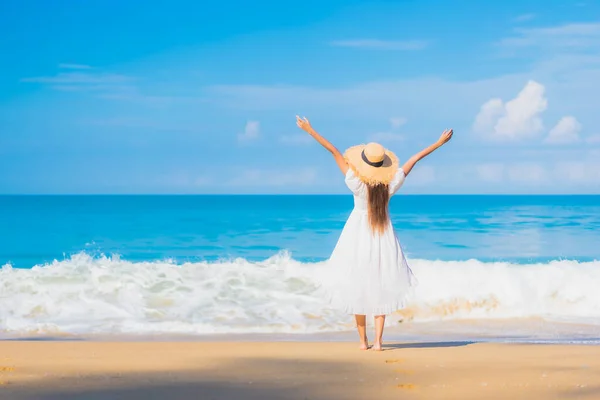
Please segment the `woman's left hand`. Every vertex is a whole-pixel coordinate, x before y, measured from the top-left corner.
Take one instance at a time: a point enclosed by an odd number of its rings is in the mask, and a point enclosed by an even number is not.
[[[305,131],[309,133],[312,131],[312,127],[308,119],[305,117],[302,118],[297,115],[296,118],[296,122],[298,127]]]
[[[452,138],[453,134],[453,129],[446,129],[441,135],[437,142],[438,146],[441,146],[448,142]]]

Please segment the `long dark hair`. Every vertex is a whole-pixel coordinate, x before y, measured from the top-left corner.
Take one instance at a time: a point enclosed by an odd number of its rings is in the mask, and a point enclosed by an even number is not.
[[[379,183],[374,185],[367,185],[368,189],[368,217],[373,233],[382,233],[387,229],[389,217],[388,205],[390,196],[389,195],[389,186],[386,184]]]

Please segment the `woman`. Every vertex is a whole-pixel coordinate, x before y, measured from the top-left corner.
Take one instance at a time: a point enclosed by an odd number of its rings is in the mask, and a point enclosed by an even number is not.
[[[329,287],[332,303],[350,314],[354,314],[360,339],[360,350],[369,349],[366,331],[366,314],[374,315],[376,335],[372,349],[382,351],[382,337],[386,315],[404,307],[405,301],[411,287],[415,285],[416,281],[407,263],[389,217],[388,205],[390,197],[397,192],[416,163],[450,140],[453,133],[452,129],[444,131],[436,143],[414,155],[400,168],[397,156],[379,144],[373,143],[351,147],[342,155],[333,145],[314,130],[308,120],[297,116],[297,125],[313,137],[332,154],[339,168],[345,176],[345,183],[354,195],[354,208],[348,219],[329,261],[336,282]]]

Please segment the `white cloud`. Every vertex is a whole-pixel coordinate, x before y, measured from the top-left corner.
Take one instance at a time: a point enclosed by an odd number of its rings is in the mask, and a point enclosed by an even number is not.
[[[61,63],[60,65],[59,63],[59,68],[64,69],[75,69],[80,70],[91,69],[92,67],[88,65],[80,64],[65,63]]]
[[[164,119],[148,117],[149,118],[129,117],[118,117],[116,118],[92,119],[82,119],[78,121],[81,124],[87,126],[115,127],[122,128],[130,128],[134,129],[138,128],[142,128],[147,131],[156,131],[185,132],[196,133],[202,130],[204,126],[201,122],[191,123],[188,121],[181,121],[171,118]]]
[[[428,46],[428,42],[423,40],[416,40],[394,41],[371,39],[356,39],[354,40],[339,40],[330,42],[330,46],[341,47],[348,47],[369,49],[388,50],[403,50],[407,51],[412,50],[420,50],[425,48]]]
[[[475,167],[476,172],[479,179],[485,182],[496,183],[503,181],[505,172],[505,166],[500,163],[487,163],[485,164],[480,164]]]
[[[279,140],[282,144],[294,146],[295,145],[306,145],[313,144],[316,140],[307,134],[291,134],[289,135],[284,135],[279,138]]]
[[[451,81],[439,77],[425,76],[408,79],[377,80],[336,87],[329,85],[324,87],[285,85],[217,85],[206,88],[213,101],[226,107],[253,110],[274,110],[292,113],[301,108],[314,116],[325,112],[329,115],[347,115],[349,111],[356,117],[366,117],[372,120],[387,118],[401,110],[419,122],[431,116],[433,109],[436,120],[457,120],[466,109],[479,108],[483,102],[493,96],[507,100],[513,97],[514,93],[505,93],[506,89],[522,85],[530,79],[544,83],[552,97],[553,109],[578,109],[578,117],[584,118],[587,112],[595,116],[594,100],[600,88],[600,53],[591,49],[555,48],[552,36],[558,31],[561,37],[576,29],[563,25],[545,31],[519,30],[516,39],[527,39],[522,47],[502,47],[503,51],[513,52],[523,50],[526,63],[520,71],[483,79]],[[451,97],[458,101],[447,101]],[[559,118],[560,114],[551,117]]]
[[[500,46],[516,49],[519,48],[540,47],[545,48],[561,48],[571,50],[595,47],[600,46],[600,22],[593,23],[571,23],[558,26],[541,28],[518,28],[514,30],[515,35],[504,39],[499,42]]]
[[[540,160],[510,162],[510,161],[484,163],[478,164],[442,165],[436,166],[436,185],[443,190],[455,186],[465,186],[475,189],[475,192],[514,193],[573,193],[573,189],[577,189],[581,192],[596,193],[600,187],[600,158],[592,151],[582,153],[573,152],[568,155],[569,160],[561,161],[553,157],[549,160],[544,161]],[[565,152],[554,150],[555,154],[560,155],[565,154]],[[453,186],[445,186],[449,181]],[[579,157],[575,161],[572,157]]]
[[[493,128],[505,112],[504,104],[502,100],[498,98],[494,98],[489,100],[480,107],[480,110],[476,117],[473,125],[473,129],[475,132],[488,134]]]
[[[570,116],[566,116],[561,118],[557,124],[550,131],[545,141],[546,143],[553,144],[564,144],[578,142],[579,140],[579,133],[581,130],[581,124],[574,117]]]
[[[511,182],[519,184],[539,186],[539,185],[544,183],[547,179],[547,172],[543,166],[534,162],[526,162],[524,163],[520,163],[512,164],[507,166],[507,172],[508,178]]]
[[[64,72],[53,76],[45,76],[24,78],[20,81],[31,83],[56,84],[81,85],[121,84],[132,81],[131,77],[123,75],[106,73],[71,72]]]
[[[369,139],[370,141],[379,142],[384,143],[382,144],[393,142],[400,142],[405,140],[405,139],[403,135],[391,132],[380,132],[369,135]]]
[[[282,171],[271,169],[266,170],[260,169],[245,169],[233,179],[228,182],[228,186],[247,187],[273,187],[296,186],[306,186],[316,183],[317,171],[312,168],[305,168],[303,169]]]
[[[562,185],[568,184],[573,185],[596,185],[600,184],[600,162],[578,161],[569,161],[565,162],[560,162],[555,165],[555,172],[556,176]]]
[[[600,134],[593,134],[595,135],[591,135],[586,138],[586,142],[590,144],[600,144]]]
[[[22,78],[21,82],[43,85],[53,90],[64,92],[71,92],[85,94],[89,94],[99,98],[113,100],[123,100],[144,103],[148,105],[159,105],[170,104],[175,98],[167,96],[149,96],[141,92],[140,88],[136,84],[137,79],[134,77],[120,74],[100,72],[95,70],[85,70],[84,66],[71,65],[67,64],[72,71],[64,72],[49,76],[42,76]]]
[[[532,20],[536,17],[536,14],[532,13],[526,13],[528,14],[523,14],[518,16],[513,19],[514,22],[526,22]]]
[[[404,135],[394,132],[406,123],[407,119],[403,117],[393,117],[389,119],[391,131],[383,132],[379,132],[369,135],[369,140],[376,142],[380,142],[384,144],[392,142],[400,142],[405,140]]]
[[[401,80],[374,81],[333,88],[289,85],[220,85],[207,88],[209,96],[219,105],[234,110],[287,113],[292,113],[299,108],[308,109],[307,113],[315,118],[345,118],[349,113],[355,118],[371,121],[380,120],[388,121],[401,110],[415,120],[418,128],[425,127],[430,132],[433,128],[431,118],[434,114],[436,121],[445,121],[457,131],[469,129],[470,120],[465,127],[463,120],[465,110],[477,110],[491,97],[500,97],[485,105],[474,127],[478,127],[477,131],[489,137],[505,138],[496,134],[495,126],[506,113],[506,102],[514,97],[530,78],[542,83],[552,95],[551,108],[541,113],[534,112],[529,121],[538,121],[538,132],[531,135],[541,139],[548,134],[549,127],[543,130],[542,119],[554,123],[565,114],[556,114],[562,110],[578,110],[577,119],[592,121],[597,111],[594,107],[594,101],[600,88],[600,68],[587,68],[583,70],[569,67],[561,67],[560,73],[556,75],[556,65],[552,67],[545,63],[535,63],[532,70],[518,74],[504,75],[494,78],[466,81],[451,81],[432,77]],[[332,138],[337,141],[346,140],[347,144],[365,139],[359,132],[338,133],[334,132]],[[366,133],[383,132],[393,132],[387,125]],[[546,95],[538,99],[543,109],[547,104]],[[447,101],[452,97],[457,101]]]
[[[551,192],[558,193],[568,191],[574,187],[588,187],[592,188],[600,183],[600,162],[595,160],[598,158],[593,152],[589,152],[578,160],[559,161],[547,163],[541,163],[536,161],[509,163],[486,163],[469,167],[464,165],[461,175],[468,175],[468,171],[474,169],[479,180],[488,183],[502,184],[509,192],[513,187],[520,192],[527,187],[529,192],[533,192],[535,188],[544,192]]]
[[[534,28],[514,28],[512,36],[504,38],[498,42],[499,55],[506,57],[523,57],[527,59],[536,59],[537,69],[546,75],[545,81],[554,80],[557,74],[564,73],[581,75],[578,80],[590,82],[582,76],[591,73],[590,69],[597,69],[600,65],[600,21],[590,23],[569,23],[560,25]]]
[[[436,171],[434,167],[429,165],[417,165],[411,172],[407,178],[407,182],[411,185],[420,186],[425,186],[435,182],[436,178]]]
[[[547,100],[545,97],[545,90],[544,86],[534,81],[529,81],[514,99],[504,103],[502,99],[496,98],[490,100],[482,105],[473,125],[473,130],[491,139],[504,140],[516,140],[530,138],[535,136],[542,131],[543,127],[542,121],[540,117],[547,107]]]
[[[466,109],[479,106],[483,93],[492,93],[500,88],[522,84],[528,77],[524,74],[516,76],[505,76],[478,81],[464,82],[448,81],[436,78],[420,78],[408,80],[376,81],[362,83],[340,88],[281,85],[220,85],[208,87],[208,93],[213,101],[226,107],[249,110],[293,112],[299,108],[310,108],[309,112],[312,116],[322,114],[347,116],[350,111],[356,117],[364,117],[390,120],[390,116],[395,114],[399,108],[419,116],[431,116],[431,110],[435,110],[436,118],[443,119],[455,118]],[[460,101],[449,102],[448,98],[456,97],[460,93]]]
[[[402,117],[394,117],[390,118],[390,123],[392,127],[392,129],[397,129],[406,124],[407,120],[406,118]]]
[[[247,121],[244,131],[238,135],[238,139],[243,142],[245,142],[258,139],[260,135],[260,125],[259,121]]]
[[[137,77],[114,73],[102,72],[87,65],[73,64],[60,64],[59,67],[64,71],[53,75],[21,78],[21,82],[42,85],[52,90],[76,93],[80,95],[87,94],[93,97],[108,100],[122,101],[141,104],[154,107],[171,106],[174,102],[191,104],[195,105],[207,101],[203,98],[192,96],[177,96],[158,94],[148,94],[148,85],[149,79],[138,79]],[[140,85],[145,82],[146,88]],[[164,89],[159,89],[162,94]]]

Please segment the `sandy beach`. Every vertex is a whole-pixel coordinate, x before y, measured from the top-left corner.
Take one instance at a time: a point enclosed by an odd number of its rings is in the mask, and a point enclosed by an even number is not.
[[[465,342],[433,343],[389,343],[384,352],[358,351],[355,343],[259,342],[159,342],[17,341],[0,341],[0,399],[57,399],[74,398],[97,399],[356,399],[556,399],[600,399],[600,346],[495,344],[477,344]]]

